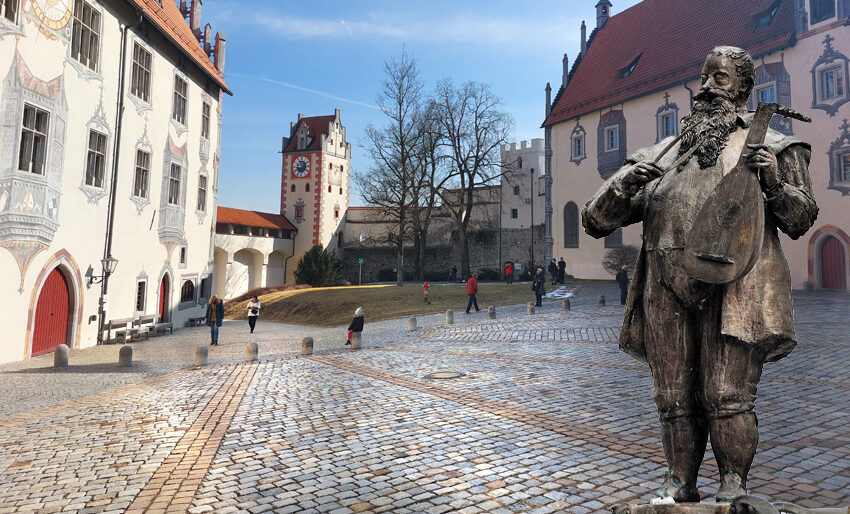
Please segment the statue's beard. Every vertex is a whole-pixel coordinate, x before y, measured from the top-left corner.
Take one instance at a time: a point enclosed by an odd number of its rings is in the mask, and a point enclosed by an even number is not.
[[[679,148],[679,156],[683,155],[695,145],[700,145],[694,153],[701,169],[714,166],[727,143],[731,132],[735,127],[737,120],[737,114],[735,98],[729,91],[712,89],[700,91],[695,98],[695,103],[691,113],[683,119],[683,131],[697,125],[703,125],[698,129],[687,133],[682,137]]]

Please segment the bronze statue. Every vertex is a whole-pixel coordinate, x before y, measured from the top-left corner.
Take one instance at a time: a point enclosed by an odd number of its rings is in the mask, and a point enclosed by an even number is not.
[[[747,134],[758,129],[745,105],[754,85],[754,67],[749,53],[736,47],[717,47],[708,55],[702,73],[702,84],[691,113],[683,119],[682,136],[636,151],[584,206],[582,220],[586,233],[599,239],[626,225],[643,221],[643,244],[628,297],[620,340],[621,349],[650,366],[654,383],[653,394],[662,426],[662,440],[668,467],[659,495],[680,502],[698,502],[697,478],[709,435],[721,475],[716,500],[727,501],[746,494],[746,480],[757,446],[758,434],[754,403],[763,364],[786,356],[796,344],[792,315],[790,275],[778,238],[778,229],[796,240],[812,226],[818,213],[808,171],[810,145],[766,128],[765,115],[756,120],[766,133],[756,145]],[[755,174],[758,186],[750,196],[721,203],[723,208],[711,218],[734,244],[746,244],[733,217],[740,212],[757,212],[745,202],[763,202],[763,226],[762,235],[751,262],[737,264],[745,273],[729,282],[696,280],[689,272],[687,245],[700,238],[691,234],[705,203],[712,197],[726,174],[730,174],[739,162]],[[720,268],[734,260],[724,255],[699,254]],[[755,222],[744,219],[748,231]]]

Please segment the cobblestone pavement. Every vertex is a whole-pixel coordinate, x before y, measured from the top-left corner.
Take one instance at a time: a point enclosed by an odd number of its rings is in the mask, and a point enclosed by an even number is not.
[[[405,320],[368,324],[363,351],[341,350],[341,330],[261,324],[254,340],[260,341],[261,363],[239,363],[247,336],[242,324],[228,324],[222,332],[223,348],[211,350],[211,365],[197,370],[184,367],[207,331],[190,329],[166,338],[134,344],[139,369],[121,374],[102,361],[116,347],[103,347],[71,355],[83,371],[48,372],[47,362],[1,367],[0,385],[15,384],[0,418],[0,512],[401,512],[605,512],[613,503],[649,497],[659,484],[664,466],[648,370],[617,350],[615,342],[622,317],[622,306],[596,307],[596,294],[616,298],[615,286],[587,286],[572,302],[572,311],[560,312],[559,303],[547,304],[538,315],[526,315],[524,306],[499,309],[496,321],[481,315],[456,315],[457,325],[445,326],[440,315],[420,318],[426,329],[408,334]],[[845,334],[850,326],[850,295],[819,293],[794,294],[799,346],[786,360],[766,366],[757,401],[761,438],[750,481],[752,493],[808,507],[850,505],[850,344]],[[717,470],[709,453],[699,482],[704,495],[714,493]],[[302,336],[316,337],[318,353],[308,358],[295,356]],[[75,400],[37,392],[55,386],[74,389]],[[36,399],[34,407],[14,408],[29,392]],[[458,372],[458,378],[439,380],[428,377],[436,372]]]

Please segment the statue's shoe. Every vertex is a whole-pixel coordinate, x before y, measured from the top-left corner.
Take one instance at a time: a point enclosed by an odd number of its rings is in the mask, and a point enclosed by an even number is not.
[[[696,502],[700,502],[700,495],[695,483],[690,483],[684,484],[676,477],[668,471],[665,475],[665,479],[657,493],[660,498],[672,497],[676,503]]]
[[[741,476],[734,472],[729,471],[721,478],[721,484],[715,495],[716,502],[730,502],[741,496],[745,496],[748,494],[742,480]]]

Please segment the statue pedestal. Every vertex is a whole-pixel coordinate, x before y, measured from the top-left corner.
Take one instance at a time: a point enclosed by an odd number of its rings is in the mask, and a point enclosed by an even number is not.
[[[846,514],[850,513],[850,506],[842,508],[826,508],[808,509],[787,503],[772,504],[765,500],[751,496],[742,496],[731,502],[709,503],[647,504],[629,503],[616,505],[612,509],[613,514]]]

